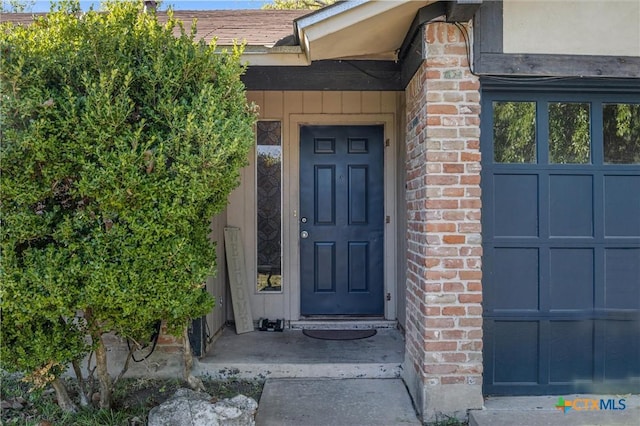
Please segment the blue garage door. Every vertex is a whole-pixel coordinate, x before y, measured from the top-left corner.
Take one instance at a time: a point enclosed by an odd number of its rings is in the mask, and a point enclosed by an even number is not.
[[[531,90],[482,85],[482,162],[484,266],[484,392],[491,395],[640,392],[640,97],[636,81],[636,94],[629,94],[632,90],[607,91],[584,88],[577,90]]]

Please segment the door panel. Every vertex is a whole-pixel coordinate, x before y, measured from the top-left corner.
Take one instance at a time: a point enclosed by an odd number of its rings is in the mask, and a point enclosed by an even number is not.
[[[316,293],[327,292],[335,293],[335,279],[336,275],[335,266],[335,242],[316,242],[314,245],[314,257],[313,261],[315,272],[313,279],[314,285],[314,290]]]
[[[303,126],[301,130],[300,163],[300,215],[301,315],[384,315],[383,253],[384,210],[383,163],[383,126]]]
[[[335,189],[335,166],[320,166],[316,165],[314,168],[314,181],[315,193],[314,212],[315,210],[314,221],[315,225],[335,225],[335,212],[336,208]]]

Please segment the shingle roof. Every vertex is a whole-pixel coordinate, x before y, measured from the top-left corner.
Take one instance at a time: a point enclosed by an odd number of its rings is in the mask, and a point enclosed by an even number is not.
[[[248,45],[265,46],[272,46],[280,39],[293,34],[293,20],[308,13],[311,11],[291,10],[221,10],[219,11],[177,11],[173,13],[175,17],[184,22],[185,28],[189,31],[193,18],[197,19],[198,34],[209,41],[215,36],[218,40],[218,45],[230,45],[235,40],[241,41],[245,40]]]
[[[293,20],[311,12],[307,10],[211,10],[207,11],[175,11],[174,16],[179,20],[183,21],[185,28],[189,33],[194,18],[197,22],[198,36],[210,42],[214,37],[218,37],[218,45],[231,45],[235,39],[239,42],[246,41],[247,45],[272,47],[278,40],[293,34]],[[31,24],[35,17],[45,14],[17,13],[8,13],[0,15],[0,22],[13,22],[17,24]],[[161,22],[166,22],[167,16],[165,12],[158,12],[158,17]]]

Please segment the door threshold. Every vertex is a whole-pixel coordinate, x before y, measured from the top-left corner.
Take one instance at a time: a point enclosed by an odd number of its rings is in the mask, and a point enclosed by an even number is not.
[[[292,329],[345,329],[397,329],[397,321],[395,320],[374,319],[363,317],[355,317],[347,319],[343,317],[339,318],[323,317],[316,317],[312,318],[305,318],[297,321],[291,320],[288,325]]]

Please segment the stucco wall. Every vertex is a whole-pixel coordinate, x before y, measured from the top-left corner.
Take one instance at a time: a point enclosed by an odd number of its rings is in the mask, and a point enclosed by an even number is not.
[[[605,1],[585,0],[565,1],[533,0],[505,0],[503,7],[503,45],[504,53],[564,54],[640,56],[640,0],[609,0]]]

